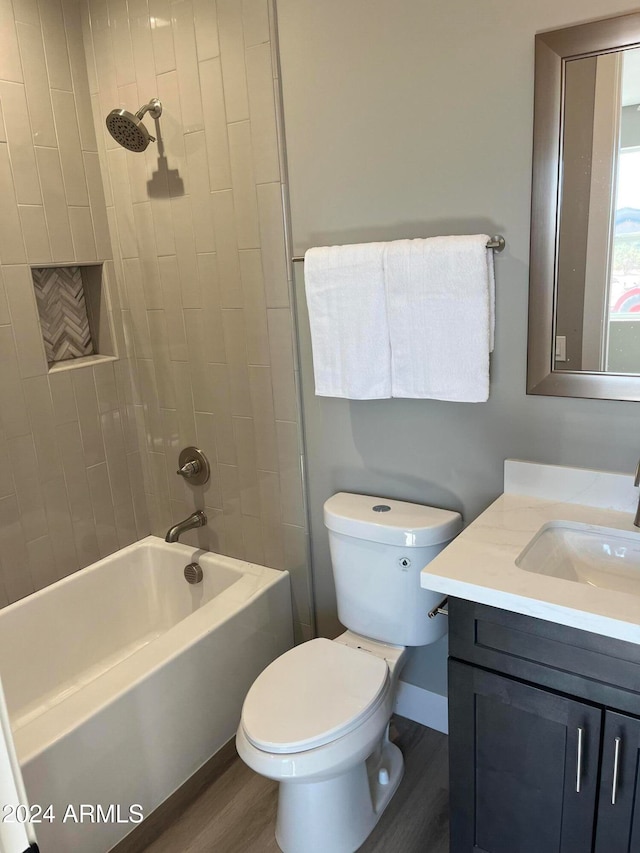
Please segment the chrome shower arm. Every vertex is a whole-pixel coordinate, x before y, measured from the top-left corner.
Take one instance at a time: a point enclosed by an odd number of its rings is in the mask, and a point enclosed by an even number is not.
[[[153,119],[158,119],[162,113],[162,104],[158,98],[154,98],[139,109],[135,114],[138,119],[142,119],[144,115],[148,112]]]

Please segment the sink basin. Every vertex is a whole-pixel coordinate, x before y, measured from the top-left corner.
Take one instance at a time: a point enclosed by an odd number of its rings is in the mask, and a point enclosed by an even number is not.
[[[581,524],[572,522],[554,521],[543,526],[515,560],[516,564],[520,569],[530,572],[640,596],[640,534],[614,529]]]

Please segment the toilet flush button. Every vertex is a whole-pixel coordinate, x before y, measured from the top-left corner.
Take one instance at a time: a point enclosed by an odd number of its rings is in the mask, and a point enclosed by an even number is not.
[[[378,776],[379,784],[383,785],[387,785],[389,782],[389,771],[385,768],[380,768]]]

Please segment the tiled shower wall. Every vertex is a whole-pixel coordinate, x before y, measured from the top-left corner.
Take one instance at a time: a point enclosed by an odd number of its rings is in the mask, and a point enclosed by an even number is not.
[[[132,402],[131,384],[116,288],[111,288],[114,328],[121,360],[49,375],[29,266],[95,262],[111,256],[105,206],[82,47],[79,11],[73,2],[51,0],[0,0],[0,607],[22,597],[149,533]],[[106,275],[114,285],[113,263],[106,263]]]
[[[186,535],[185,540],[223,553],[291,571],[298,639],[310,636],[312,622],[289,280],[283,221],[283,157],[278,130],[278,85],[272,9],[268,0],[88,0],[83,9],[86,58],[110,226],[128,347],[134,367],[135,404],[152,532],[163,535],[169,525],[198,508],[207,510],[209,528]],[[163,102],[163,114],[157,124],[147,116],[144,123],[157,139],[143,155],[119,148],[104,129],[105,116],[117,106],[133,112],[156,95]],[[206,489],[190,488],[175,473],[180,447],[198,444],[212,461],[212,480]]]

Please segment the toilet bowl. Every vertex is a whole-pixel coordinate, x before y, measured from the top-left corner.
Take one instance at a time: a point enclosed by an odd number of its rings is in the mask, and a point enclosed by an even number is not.
[[[340,619],[349,630],[334,640],[319,638],[301,644],[271,663],[254,682],[245,700],[236,739],[238,754],[253,770],[280,783],[276,838],[283,853],[354,853],[370,834],[400,783],[403,772],[402,752],[389,740],[388,729],[399,678],[409,645],[422,645],[437,640],[446,629],[445,620],[428,620],[427,613],[440,597],[419,587],[419,570],[459,532],[461,520],[457,513],[397,501],[340,493],[325,503],[325,522],[328,527]]]
[[[333,641],[321,638],[299,645],[276,660],[260,675],[247,695],[236,740],[239,755],[255,772],[280,782],[276,837],[281,849],[287,853],[346,853],[357,849],[370,833],[400,783],[404,766],[400,750],[388,740],[388,726],[395,696],[395,681],[406,652],[402,647],[386,646],[348,632]]]

